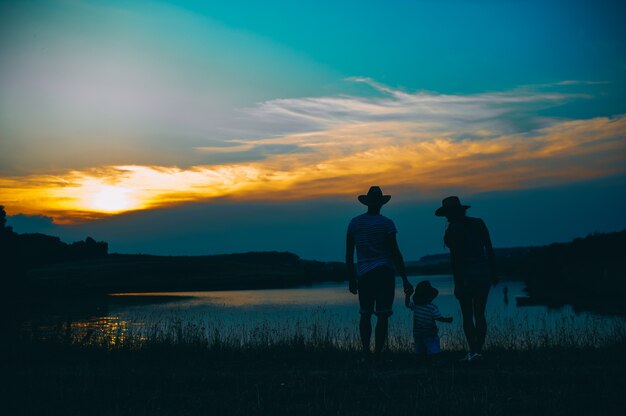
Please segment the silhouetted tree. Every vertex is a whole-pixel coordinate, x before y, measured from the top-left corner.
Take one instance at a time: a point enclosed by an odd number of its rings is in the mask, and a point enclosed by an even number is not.
[[[86,259],[101,257],[108,255],[108,243],[102,241],[98,242],[91,237],[87,237],[84,241],[75,242],[69,245],[61,241],[59,237],[36,233],[18,234],[13,231],[12,227],[7,227],[7,217],[4,206],[0,205],[0,277],[5,285],[10,281],[14,282],[24,277],[26,269],[60,261]]]
[[[568,243],[556,243],[542,247],[531,247],[512,256],[507,262],[514,274],[523,278],[526,282],[529,295],[538,299],[545,299],[555,303],[570,303],[583,305],[596,304],[623,304],[623,300],[626,295],[626,257],[623,252],[626,245],[626,229],[624,231],[604,234],[596,233],[583,238],[578,238]]]
[[[64,260],[69,259],[69,250],[67,244],[61,241],[59,237],[36,233],[29,233],[27,234],[21,234],[18,236],[21,249],[28,267],[33,267]]]
[[[22,284],[24,278],[25,270],[22,253],[21,252],[17,234],[13,231],[12,227],[6,226],[6,214],[4,206],[0,205],[0,283],[5,288],[14,288]]]
[[[91,237],[87,237],[84,241],[80,241],[72,243],[69,247],[70,251],[70,257],[77,259],[85,259],[90,258],[103,257],[107,255],[108,251],[108,243],[104,242],[97,242]]]

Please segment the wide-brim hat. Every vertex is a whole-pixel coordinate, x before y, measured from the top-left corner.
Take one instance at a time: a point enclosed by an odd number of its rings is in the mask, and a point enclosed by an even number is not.
[[[373,205],[376,206],[381,206],[385,204],[390,200],[391,196],[389,195],[384,195],[380,187],[376,186],[372,186],[366,195],[359,195],[358,200],[363,204],[369,206]]]
[[[435,216],[445,216],[451,212],[457,212],[461,210],[466,210],[472,206],[461,204],[460,200],[458,196],[451,196],[443,199],[442,202],[442,206],[435,211]]]
[[[438,295],[439,291],[431,285],[429,281],[423,281],[418,283],[415,289],[414,295],[414,299],[420,303],[428,303],[435,299]]]

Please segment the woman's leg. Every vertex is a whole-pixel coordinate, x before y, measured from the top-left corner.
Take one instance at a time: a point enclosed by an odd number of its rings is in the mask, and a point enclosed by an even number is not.
[[[482,350],[485,341],[487,329],[487,323],[485,313],[486,306],[488,295],[488,289],[484,293],[480,293],[479,295],[474,297],[473,302],[473,307],[475,323],[475,351],[472,352],[480,353]]]
[[[468,296],[464,296],[459,298],[458,298],[460,305],[462,314],[463,322],[463,329],[471,352],[473,353],[478,352],[475,350],[476,346],[476,327],[474,323],[474,319],[473,304],[472,297]]]

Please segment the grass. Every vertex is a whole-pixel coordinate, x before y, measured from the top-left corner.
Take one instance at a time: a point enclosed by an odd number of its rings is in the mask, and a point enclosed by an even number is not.
[[[5,392],[10,399],[3,402],[8,414],[111,414],[115,415],[212,414],[244,415],[269,414],[365,414],[470,414],[505,415],[550,414],[617,414],[626,404],[623,393],[626,386],[623,346],[596,350],[547,349],[530,351],[491,350],[487,362],[479,366],[466,367],[455,364],[458,354],[450,352],[444,354],[442,367],[428,368],[415,364],[412,354],[396,352],[386,354],[384,363],[376,370],[359,363],[357,351],[287,345],[235,350],[215,345],[210,347],[169,344],[152,345],[139,349],[113,349],[48,344],[31,346],[8,356],[12,358],[6,365],[10,382]]]
[[[286,317],[267,319],[257,316],[238,316],[238,320],[228,320],[222,310],[217,313],[208,313],[202,318],[186,317],[183,322],[177,309],[165,314],[133,315],[127,317],[114,315],[76,321],[58,320],[23,328],[21,336],[29,341],[46,340],[62,344],[76,344],[113,349],[139,349],[146,345],[164,344],[210,346],[218,345],[234,349],[278,347],[289,345],[346,350],[357,350],[360,345],[357,328],[359,318],[353,314],[348,318],[320,307],[311,309],[293,318]],[[501,315],[497,311],[489,313],[489,326],[486,349],[523,350],[554,348],[584,348],[608,346],[626,338],[626,320],[618,317],[609,318],[590,314],[578,316],[563,314],[556,320],[551,318],[549,314],[531,317],[527,314],[513,315]],[[390,336],[388,347],[391,352],[408,352],[412,350],[411,321],[409,316],[400,316],[400,312],[390,322]],[[453,324],[438,324],[443,349],[449,351],[464,351],[466,344],[460,323],[461,317],[457,315]]]
[[[611,331],[590,328],[584,343],[577,342],[577,331],[562,325],[546,325],[546,334],[525,342],[511,341],[511,331],[524,332],[524,323],[515,322],[490,332],[485,363],[466,367],[457,363],[463,349],[462,335],[450,325],[442,334],[446,349],[436,366],[419,365],[410,351],[410,337],[394,336],[380,364],[374,367],[361,363],[355,331],[335,331],[328,321],[302,322],[284,328],[262,323],[254,327],[226,330],[205,325],[173,323],[134,333],[118,323],[106,329],[72,327],[44,340],[31,334],[3,343],[2,360],[6,399],[2,401],[3,414],[124,415],[283,415],[348,415],[415,414],[436,415],[621,414],[626,403],[626,330],[617,324]]]

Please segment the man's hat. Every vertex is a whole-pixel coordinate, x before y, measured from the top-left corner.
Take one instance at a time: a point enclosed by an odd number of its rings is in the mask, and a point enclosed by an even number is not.
[[[432,286],[428,280],[419,282],[415,289],[414,296],[414,300],[418,303],[429,303],[433,300],[438,296],[439,292],[436,288],[432,287]]]
[[[381,188],[377,186],[371,186],[367,194],[368,195],[359,195],[358,200],[363,204],[368,206],[372,205],[377,206],[381,206],[385,204],[390,200],[391,196],[389,195],[383,195]]]
[[[462,205],[458,196],[451,196],[443,199],[442,202],[442,206],[435,211],[435,216],[446,216],[448,213],[462,210],[466,210],[472,206],[466,205]]]

